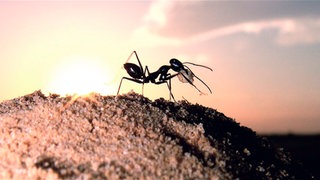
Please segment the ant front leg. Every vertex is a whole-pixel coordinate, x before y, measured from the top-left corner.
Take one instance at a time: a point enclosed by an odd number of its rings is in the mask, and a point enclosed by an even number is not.
[[[176,103],[176,101],[172,93],[171,88],[172,88],[171,83],[171,79],[169,79],[169,85],[167,81],[166,84],[167,84],[169,91],[170,95],[170,99],[171,101],[171,96],[172,98]]]
[[[155,84],[159,84],[166,83],[169,90],[169,96],[171,101],[171,96],[172,98],[176,103],[176,101],[174,97],[172,92],[171,79],[176,76],[178,75],[178,73],[173,75],[170,75],[168,72],[168,74],[161,76],[158,82],[154,82]],[[169,84],[168,82],[169,80]]]
[[[172,98],[176,103],[176,101],[172,93],[171,88],[171,79],[167,79],[169,80],[169,84],[167,81],[163,81],[155,82],[153,83],[158,85],[161,84],[166,83],[169,90],[169,95],[170,101],[172,96]]]
[[[144,84],[144,82],[140,80],[126,77],[122,77],[122,78],[119,85],[117,93],[118,96],[119,94],[123,79],[129,80],[140,84]]]

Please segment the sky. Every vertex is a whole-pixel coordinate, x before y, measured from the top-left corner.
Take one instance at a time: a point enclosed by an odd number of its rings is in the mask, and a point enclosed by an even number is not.
[[[142,0],[136,1],[128,0],[126,1],[0,1],[0,73],[1,77],[0,101],[11,99],[40,90],[47,94],[51,93],[66,94],[97,92],[103,95],[116,95],[121,78],[129,76],[123,67],[132,51],[136,51],[143,66],[155,73],[161,65],[169,65],[170,58],[176,58],[183,62],[191,62],[211,67],[213,71],[201,67],[189,65],[187,66],[212,89],[212,95],[201,82],[195,79],[194,84],[205,94],[201,94],[189,84],[180,82],[177,77],[172,79],[172,92],[177,100],[185,100],[215,109],[229,117],[259,133],[320,133],[320,127],[320,57],[320,1],[198,1]],[[145,84],[143,94],[152,100],[162,97],[169,100],[169,92],[166,85]],[[142,85],[124,79],[119,94],[127,93],[132,90],[142,94]],[[128,62],[139,64],[133,56]]]

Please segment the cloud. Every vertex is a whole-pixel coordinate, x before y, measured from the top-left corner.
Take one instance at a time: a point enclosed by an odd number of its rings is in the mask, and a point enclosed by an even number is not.
[[[292,28],[293,21],[289,19],[285,19],[283,20],[274,20],[260,21],[244,22],[223,27],[219,28],[217,28],[204,32],[194,35],[188,38],[186,42],[189,43],[198,43],[204,41],[220,38],[237,34],[241,33],[248,34],[258,34],[263,33],[261,32],[265,30],[272,29],[277,30],[281,32],[285,32]]]
[[[274,20],[267,20],[261,21],[245,22],[212,30],[198,34],[192,36],[188,38],[186,42],[190,44],[193,43],[198,43],[204,41],[216,39],[241,33],[250,34],[261,34],[267,30],[276,30],[276,35],[274,40],[277,44],[286,46],[302,44],[311,44],[320,43],[320,19],[276,19]]]
[[[165,26],[167,22],[167,17],[166,15],[171,8],[172,8],[173,4],[171,0],[157,0],[152,3],[150,8],[146,15],[144,16],[144,20],[147,24],[148,26],[152,26],[161,27]]]
[[[147,47],[152,47],[164,45],[168,45],[176,46],[180,44],[180,40],[163,36],[157,33],[156,34],[156,29],[162,28],[166,26],[167,24],[167,14],[173,6],[173,2],[170,0],[155,0],[157,1],[153,1],[148,11],[143,18],[144,24],[141,26],[135,29],[132,36],[132,40],[131,40],[134,46]]]
[[[148,27],[142,26],[135,30],[133,34],[132,40],[131,40],[134,46],[144,47],[148,47],[167,46],[177,46],[181,45],[181,41],[178,39],[173,38],[169,37],[162,36],[158,34],[151,31]]]
[[[278,44],[285,46],[289,46],[303,44],[313,44],[320,43],[320,19],[304,19],[300,20],[292,21],[291,22],[287,24],[287,26],[281,29],[280,30],[277,36],[276,41]]]
[[[159,46],[163,45],[168,46],[173,46],[188,45],[216,39],[234,35],[241,33],[248,34],[254,34],[258,35],[263,33],[263,31],[270,30],[275,30],[276,34],[273,40],[279,45],[285,46],[312,44],[320,43],[320,20],[316,20],[308,19],[304,20],[284,19],[278,20],[261,21],[253,22],[246,22],[224,27],[208,31],[193,35],[183,39],[166,37],[159,34],[153,33],[149,30],[144,27],[137,30],[135,35],[137,39],[145,40],[146,38],[149,46]]]
[[[273,40],[277,45],[284,46],[311,44],[320,43],[320,19],[314,18],[277,18],[261,20],[246,21],[220,27],[198,33],[190,34],[186,37],[181,38],[163,35],[158,30],[162,28],[166,28],[171,25],[168,22],[168,15],[174,6],[175,1],[165,0],[155,0],[151,5],[148,11],[144,17],[144,24],[136,29],[135,30],[132,37],[132,42],[135,46],[146,47],[169,46],[185,46],[189,45],[231,36],[241,34],[248,34],[261,35],[268,30],[273,30],[275,33]]]

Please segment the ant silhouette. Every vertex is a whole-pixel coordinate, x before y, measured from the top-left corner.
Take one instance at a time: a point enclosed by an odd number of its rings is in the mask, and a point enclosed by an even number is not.
[[[208,89],[212,93],[211,89],[198,77],[192,72],[190,68],[183,64],[189,64],[206,68],[212,71],[212,69],[206,66],[196,64],[188,62],[181,63],[180,61],[174,58],[169,61],[171,65],[164,65],[160,67],[157,71],[151,73],[146,65],[144,70],[136,51],[133,51],[128,58],[124,66],[127,72],[131,77],[122,77],[118,88],[117,95],[119,94],[123,79],[129,80],[137,83],[142,84],[142,92],[143,94],[144,84],[150,82],[158,85],[161,84],[166,83],[169,90],[171,100],[171,96],[175,102],[175,99],[172,93],[171,88],[171,79],[177,76],[181,82],[187,82],[197,89],[201,94],[205,94],[199,90],[193,83],[193,77],[195,77],[203,83]],[[128,63],[134,53],[138,62],[139,66],[133,63]],[[177,73],[172,75],[168,72],[171,69]]]

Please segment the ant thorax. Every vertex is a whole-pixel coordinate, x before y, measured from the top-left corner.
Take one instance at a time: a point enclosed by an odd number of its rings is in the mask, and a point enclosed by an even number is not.
[[[180,71],[177,76],[178,76],[178,78],[181,82],[186,83],[190,83],[190,82],[192,83],[194,81],[193,76],[194,78],[193,72],[192,74],[191,70],[187,69],[184,69]]]

